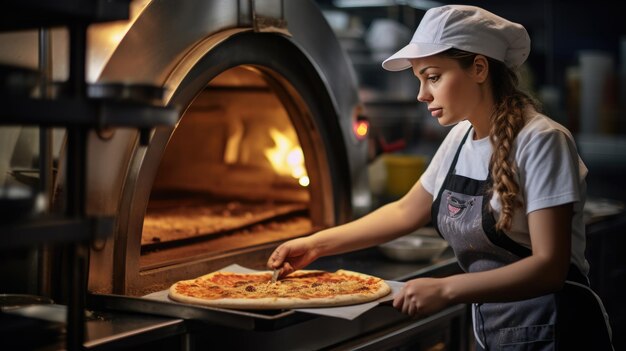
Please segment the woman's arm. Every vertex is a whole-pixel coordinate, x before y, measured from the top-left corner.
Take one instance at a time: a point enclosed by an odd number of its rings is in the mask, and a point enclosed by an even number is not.
[[[307,237],[295,239],[284,243],[275,250],[268,261],[268,268],[275,268],[284,265],[281,275],[284,275],[304,267],[319,257],[337,254],[356,250],[376,245],[393,239],[427,224],[430,220],[432,197],[421,185],[419,180],[408,193],[400,199],[382,207],[357,220],[338,226],[326,229]]]
[[[394,306],[411,315],[429,315],[449,305],[458,303],[510,301],[529,298],[555,291],[561,288],[567,275],[570,263],[571,247],[571,221],[573,213],[572,203],[530,212],[528,216],[532,250],[532,255],[509,265],[489,271],[461,274],[439,279],[429,278],[412,280],[406,284],[402,292],[395,297]]]

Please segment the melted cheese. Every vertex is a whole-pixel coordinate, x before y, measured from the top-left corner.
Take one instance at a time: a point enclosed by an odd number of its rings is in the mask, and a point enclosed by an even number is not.
[[[263,275],[227,275],[217,274],[209,279],[200,278],[177,285],[177,292],[184,295],[206,299],[237,298],[255,299],[260,298],[290,298],[309,299],[331,297],[339,295],[357,294],[366,295],[374,293],[378,289],[381,279],[363,279],[355,276],[341,275],[324,272],[323,273],[307,274],[288,277],[275,283],[271,283],[268,278]]]

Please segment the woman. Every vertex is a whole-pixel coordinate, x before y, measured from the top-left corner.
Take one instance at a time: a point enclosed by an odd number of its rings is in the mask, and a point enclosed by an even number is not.
[[[582,215],[585,198],[585,177],[587,170],[578,155],[573,138],[565,128],[538,112],[536,105],[529,96],[517,89],[517,78],[513,70],[524,62],[530,50],[530,40],[524,27],[476,7],[449,5],[428,10],[409,44],[383,62],[383,68],[394,71],[410,68],[420,81],[419,101],[426,103],[431,114],[443,125],[454,125],[420,179],[404,197],[350,223],[321,231],[313,235],[288,241],[277,248],[268,261],[269,268],[281,268],[282,275],[304,267],[319,257],[336,254],[380,244],[431,223],[449,243],[465,273],[442,278],[420,278],[409,281],[394,299],[393,306],[412,316],[426,316],[456,303],[471,303],[477,349],[612,350],[606,314],[598,298],[588,287],[588,264],[585,259],[585,230]]]

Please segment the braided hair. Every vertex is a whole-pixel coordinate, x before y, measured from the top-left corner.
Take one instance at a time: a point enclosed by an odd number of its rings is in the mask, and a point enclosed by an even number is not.
[[[512,156],[516,137],[525,124],[524,108],[529,105],[538,110],[539,104],[532,97],[518,88],[519,79],[515,71],[509,68],[504,63],[487,57],[489,68],[489,74],[495,105],[495,110],[491,116],[491,127],[489,133],[489,138],[492,145],[493,152],[490,159],[490,169],[493,182],[489,192],[490,198],[495,193],[499,194],[501,205],[501,212],[496,224],[496,230],[507,230],[511,228],[513,213],[515,209],[522,206],[516,195],[520,192],[520,187],[516,180],[517,167]],[[450,49],[443,53],[444,56],[457,60],[462,68],[467,69],[473,64],[476,54],[456,49]]]

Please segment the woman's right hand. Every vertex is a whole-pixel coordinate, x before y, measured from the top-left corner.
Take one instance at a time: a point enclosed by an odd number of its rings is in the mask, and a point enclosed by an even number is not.
[[[319,257],[319,253],[315,246],[311,237],[311,236],[294,239],[286,242],[278,246],[274,251],[268,260],[267,265],[268,269],[274,269],[281,268],[280,275],[282,277],[292,272],[305,267]]]

